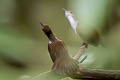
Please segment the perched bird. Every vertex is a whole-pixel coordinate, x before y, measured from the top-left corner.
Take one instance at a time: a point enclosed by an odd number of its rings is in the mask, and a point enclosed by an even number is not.
[[[84,43],[86,43],[86,44],[91,44],[97,46],[99,44],[99,41],[100,41],[100,33],[97,30],[93,30],[92,32],[88,33],[87,32],[86,33],[85,32],[84,33],[80,25],[78,25],[78,22],[77,19],[75,19],[75,17],[71,11],[68,11],[69,10],[63,9],[65,13],[65,15],[68,20],[71,26],[71,27],[74,31],[76,35],[79,35],[80,37],[83,40]],[[87,30],[86,30],[87,31]],[[86,33],[87,33],[87,34]]]
[[[53,63],[52,69],[53,71],[59,74],[59,73],[66,74],[66,73],[69,74],[71,72],[77,71],[79,68],[78,63],[79,62],[75,60],[69,55],[65,45],[64,42],[56,37],[48,25],[43,25],[45,24],[40,23],[41,26],[44,33],[45,33],[49,40],[48,47],[49,53],[54,64]]]

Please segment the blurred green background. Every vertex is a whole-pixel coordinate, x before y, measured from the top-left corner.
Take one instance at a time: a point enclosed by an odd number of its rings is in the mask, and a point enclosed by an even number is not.
[[[69,23],[65,17],[64,12],[61,8],[65,8],[72,11],[75,15],[82,27],[84,27],[84,33],[88,32],[89,30],[93,30],[97,27],[98,31],[103,31],[107,34],[103,35],[105,47],[95,47],[91,45],[84,55],[88,55],[88,57],[83,63],[83,65],[89,68],[97,69],[120,69],[120,62],[119,64],[120,56],[120,49],[119,51],[120,45],[120,38],[119,34],[120,34],[119,22],[120,14],[119,16],[120,11],[119,6],[120,8],[120,1],[118,0],[0,0],[0,80],[16,80],[20,77],[24,75],[27,75],[34,76],[46,71],[50,70],[52,65],[52,62],[48,54],[48,50],[47,46],[48,44],[48,40],[47,38],[42,31],[39,24],[41,22],[49,25],[52,29],[58,38],[62,39],[65,43],[67,47],[70,54],[70,55],[74,55],[79,49],[80,46],[82,41],[79,37],[80,36],[75,35],[73,31],[70,27]],[[106,31],[107,30],[109,29],[108,26],[106,29],[105,25],[109,25],[110,30],[111,31]],[[116,16],[117,14],[117,18],[116,20]],[[103,30],[105,26],[105,30]]]

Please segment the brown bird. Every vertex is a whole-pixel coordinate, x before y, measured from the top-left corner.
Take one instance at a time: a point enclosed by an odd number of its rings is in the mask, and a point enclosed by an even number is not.
[[[49,53],[54,64],[53,65],[52,70],[57,73],[62,73],[63,74],[67,73],[70,74],[68,73],[73,72],[77,70],[78,68],[79,70],[78,62],[79,61],[77,61],[72,58],[71,59],[71,55],[70,57],[63,41],[59,39],[54,35],[52,31],[48,25],[43,25],[41,22],[40,24],[41,26],[44,33],[45,33],[49,40],[48,47]],[[70,71],[67,71],[68,70]]]

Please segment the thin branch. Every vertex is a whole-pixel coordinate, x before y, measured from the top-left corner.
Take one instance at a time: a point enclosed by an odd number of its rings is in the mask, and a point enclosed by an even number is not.
[[[95,69],[91,69],[81,68],[83,69],[79,69],[76,73],[73,74],[76,75],[72,77],[74,78],[77,79],[75,78],[79,79],[81,78],[82,79],[88,79],[101,80],[120,80],[120,70],[109,70]]]

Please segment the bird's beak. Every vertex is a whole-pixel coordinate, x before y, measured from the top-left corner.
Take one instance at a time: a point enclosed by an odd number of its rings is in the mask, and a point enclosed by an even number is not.
[[[43,27],[43,25],[40,21],[40,26]]]

